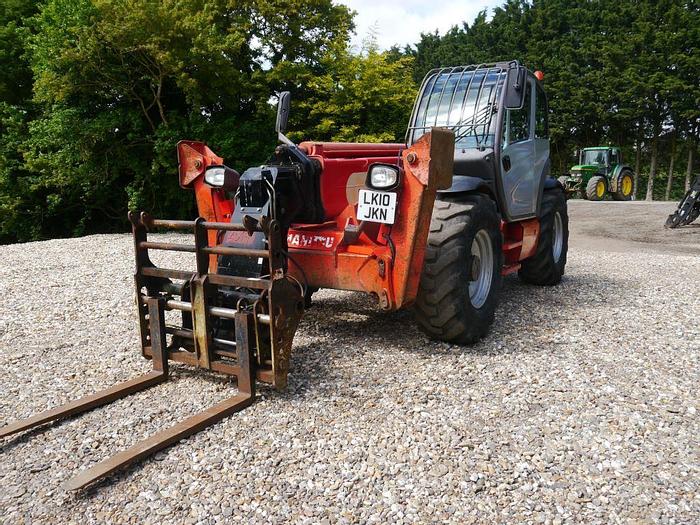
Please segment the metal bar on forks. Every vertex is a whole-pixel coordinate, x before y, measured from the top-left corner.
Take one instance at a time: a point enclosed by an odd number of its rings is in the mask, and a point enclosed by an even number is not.
[[[8,436],[52,421],[61,419],[90,410],[109,403],[168,380],[167,358],[165,356],[165,340],[166,336],[163,311],[165,300],[161,298],[149,298],[148,302],[151,330],[151,339],[154,370],[148,373],[87,396],[7,425],[0,429],[0,438]]]
[[[167,379],[163,372],[153,371],[148,373],[118,384],[106,389],[43,412],[30,417],[7,425],[0,429],[0,438],[8,436],[52,421],[61,419],[90,410],[96,407],[104,405],[160,383]]]
[[[64,485],[66,490],[78,490],[120,469],[129,464],[142,459],[214,424],[231,414],[239,411],[251,405],[255,397],[255,378],[253,368],[254,359],[250,359],[252,351],[250,337],[250,331],[252,324],[252,314],[242,312],[235,319],[236,347],[240,372],[238,379],[239,394],[222,401],[207,409],[178,423],[172,427],[160,432],[105,460],[82,472]]]
[[[238,394],[178,423],[165,431],[160,432],[109,458],[84,471],[67,482],[63,487],[67,490],[77,490],[120,469],[128,464],[142,459],[191,435],[250,405],[253,400],[250,394]]]

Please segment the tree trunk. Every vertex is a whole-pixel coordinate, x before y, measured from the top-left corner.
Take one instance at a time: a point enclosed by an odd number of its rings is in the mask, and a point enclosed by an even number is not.
[[[691,139],[689,142],[688,161],[686,173],[685,184],[685,192],[689,191],[691,181],[693,165],[693,159],[696,146],[695,142]]]
[[[651,162],[649,176],[647,186],[646,201],[653,201],[653,195],[654,179],[656,175],[657,163],[657,145],[658,137],[655,132],[651,145]]]
[[[635,193],[632,198],[636,201],[636,194],[638,190],[639,186],[639,178],[641,167],[641,152],[642,144],[641,127],[641,123],[639,123],[636,144],[636,156],[634,178],[634,189]]]
[[[671,190],[672,190],[673,176],[674,163],[676,151],[676,133],[674,129],[672,139],[672,143],[670,161],[669,165],[667,185],[665,193],[665,199],[667,202],[670,198]]]

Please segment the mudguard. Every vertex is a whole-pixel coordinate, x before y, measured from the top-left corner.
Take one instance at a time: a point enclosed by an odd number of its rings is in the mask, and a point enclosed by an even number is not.
[[[454,175],[452,181],[452,185],[446,189],[437,191],[438,195],[456,193],[477,191],[481,191],[486,193],[493,194],[493,190],[486,180],[477,177],[458,175]]]

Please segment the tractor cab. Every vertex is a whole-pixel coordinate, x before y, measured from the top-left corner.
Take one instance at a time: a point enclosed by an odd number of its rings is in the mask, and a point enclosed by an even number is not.
[[[594,174],[600,173],[606,175],[618,165],[621,163],[621,154],[619,148],[615,147],[597,147],[593,148],[585,148],[580,152],[579,161],[579,165],[572,167],[572,173],[574,170],[585,171],[590,171]]]

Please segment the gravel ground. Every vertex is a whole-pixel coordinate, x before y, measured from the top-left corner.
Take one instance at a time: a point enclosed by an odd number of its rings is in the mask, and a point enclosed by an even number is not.
[[[599,250],[620,252],[671,253],[700,256],[700,220],[690,225],[675,229],[666,229],[662,227],[668,215],[677,209],[677,202],[650,202],[638,201],[628,202],[606,201],[594,203],[581,200],[569,200],[569,207],[572,220],[575,224],[573,233],[575,246],[588,250]]]
[[[175,366],[172,381],[75,418],[4,440],[0,445],[0,520],[4,523],[366,523],[697,523],[700,516],[700,398],[699,256],[640,243],[593,242],[601,208],[595,203],[573,204],[572,243],[566,277],[558,288],[536,288],[508,277],[493,331],[482,343],[467,349],[428,341],[415,328],[409,313],[381,314],[361,294],[319,291],[297,334],[290,387],[282,394],[263,387],[254,406],[84,492],[69,494],[59,488],[62,482],[86,467],[231,394],[236,388],[225,378]],[[129,235],[104,235],[0,247],[0,384],[0,423],[31,414],[149,370],[140,356],[131,295],[132,252]],[[660,227],[671,205],[647,209],[644,228]]]

